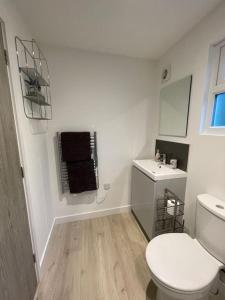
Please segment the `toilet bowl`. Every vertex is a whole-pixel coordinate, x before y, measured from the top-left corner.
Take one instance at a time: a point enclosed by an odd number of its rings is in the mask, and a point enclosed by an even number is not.
[[[146,258],[152,277],[152,279],[162,294],[166,294],[168,299],[180,299],[191,300],[204,299],[217,280],[218,273],[223,264],[221,263],[208,253],[199,243],[196,239],[193,239],[185,233],[168,233],[154,238],[148,245],[146,249]]]
[[[175,299],[186,300],[207,300],[211,291],[215,290],[215,286],[218,278],[219,270],[224,267],[225,257],[225,242],[222,236],[225,231],[225,207],[223,212],[216,210],[220,207],[225,206],[225,203],[209,195],[199,195],[198,200],[196,219],[196,223],[197,239],[192,239],[187,233],[170,233],[161,235],[156,237],[150,241],[146,249],[146,259],[151,273],[152,279],[158,288],[157,293],[157,300],[171,300]]]

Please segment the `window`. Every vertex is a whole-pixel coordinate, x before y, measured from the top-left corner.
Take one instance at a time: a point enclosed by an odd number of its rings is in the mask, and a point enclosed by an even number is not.
[[[210,48],[209,65],[209,79],[208,90],[207,103],[205,112],[205,120],[204,133],[207,134],[225,135],[225,39],[224,41]]]
[[[217,94],[215,97],[214,106],[213,110],[211,126],[214,127],[224,127],[225,125],[225,93],[220,93],[222,94]]]

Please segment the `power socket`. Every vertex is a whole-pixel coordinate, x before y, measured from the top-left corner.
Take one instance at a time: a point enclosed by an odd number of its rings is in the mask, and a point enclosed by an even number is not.
[[[103,184],[103,188],[105,191],[110,190],[111,186],[112,185],[108,183],[104,183],[106,184]]]

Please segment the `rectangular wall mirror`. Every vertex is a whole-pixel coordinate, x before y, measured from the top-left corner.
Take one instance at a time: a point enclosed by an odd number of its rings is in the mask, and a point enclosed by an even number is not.
[[[184,78],[166,86],[166,87],[162,88],[160,92],[160,115],[159,134],[161,135],[170,136],[185,137],[187,134],[188,119],[190,99],[191,91],[192,77],[191,75]]]

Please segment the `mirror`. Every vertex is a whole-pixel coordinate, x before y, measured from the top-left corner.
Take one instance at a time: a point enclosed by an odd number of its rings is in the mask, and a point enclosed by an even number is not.
[[[170,136],[185,137],[187,134],[188,119],[190,99],[191,90],[192,76],[188,76],[184,78],[166,86],[166,87],[162,88],[160,92],[160,115],[159,134],[161,135]]]

